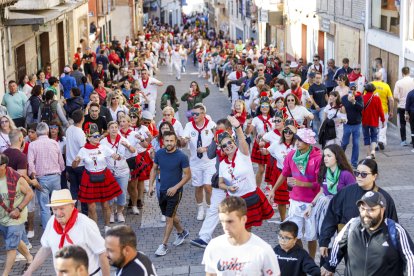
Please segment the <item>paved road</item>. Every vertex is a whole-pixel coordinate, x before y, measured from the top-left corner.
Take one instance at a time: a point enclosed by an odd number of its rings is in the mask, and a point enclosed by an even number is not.
[[[160,212],[155,198],[146,198],[144,210],[140,216],[127,215],[127,223],[135,229],[138,237],[139,250],[145,252],[152,260],[158,270],[159,275],[204,275],[201,263],[203,250],[193,247],[187,242],[176,248],[170,247],[170,253],[163,257],[155,257],[154,253],[161,241],[164,229],[164,224],[160,222]],[[414,156],[408,148],[399,147],[398,131],[394,126],[388,130],[389,136],[389,144],[384,151],[377,155],[377,159],[380,169],[380,175],[378,179],[378,184],[388,190],[395,200],[401,224],[407,228],[412,237],[414,234],[414,226],[411,222],[414,217],[412,210],[414,204],[412,198],[414,187],[412,180],[414,176],[413,170]],[[188,183],[184,190],[183,199],[178,210],[183,222],[184,227],[190,231],[189,239],[195,239],[202,223],[195,220],[196,210],[194,199],[194,189]],[[182,75],[182,81],[176,81],[174,76],[168,75],[165,66],[155,77],[164,82],[164,87],[159,89],[159,98],[167,85],[175,85],[178,96],[188,91],[190,82],[195,79],[203,87],[206,82],[197,78],[196,68],[188,64],[188,73]],[[215,120],[225,117],[229,113],[230,105],[225,94],[219,92],[217,88],[210,85],[211,95],[205,99],[208,114]],[[276,245],[278,226],[273,222],[264,222],[263,226],[252,231],[272,245]],[[34,275],[53,275],[54,271],[50,258]],[[41,230],[37,222],[36,235],[32,241],[33,247],[31,251],[34,255],[40,247],[39,242]],[[24,266],[24,260],[15,263],[12,275],[20,275]],[[184,115],[187,106],[184,102],[180,108],[181,123],[185,124]],[[4,248],[0,253],[0,270],[2,269],[5,258]],[[218,235],[222,233],[221,227],[217,227],[213,235]],[[157,105],[157,122],[161,113]],[[99,225],[103,233],[103,225],[101,221]],[[36,220],[38,223],[40,217],[36,216]],[[365,155],[361,149],[361,157]],[[172,235],[170,244],[174,239]],[[2,239],[0,244],[4,245]]]

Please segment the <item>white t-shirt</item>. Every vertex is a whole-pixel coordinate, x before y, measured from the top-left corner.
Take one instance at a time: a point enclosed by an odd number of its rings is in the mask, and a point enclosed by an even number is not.
[[[140,78],[138,79],[141,89],[148,98],[152,101],[156,101],[157,97],[157,84],[160,84],[161,82],[155,78],[149,77],[147,87],[145,88],[143,84],[142,78]]]
[[[267,149],[271,155],[271,156],[277,160],[277,167],[282,170],[283,168],[283,163],[287,155],[290,151],[296,150],[296,148],[294,144],[293,144],[288,147],[283,143],[280,143],[280,141],[276,143],[272,143]]]
[[[324,109],[324,113],[326,114],[328,119],[333,119],[335,116],[336,114],[336,118],[334,119],[335,123],[335,125],[337,128],[343,125],[342,121],[341,123],[339,122],[342,118],[342,120],[346,120],[347,119],[347,115],[343,113],[341,113],[341,111],[335,108],[330,108],[332,107],[328,104]]]
[[[91,274],[96,271],[100,265],[98,256],[106,251],[104,238],[101,235],[97,225],[93,220],[89,219],[86,215],[79,213],[76,222],[68,234],[74,245],[82,247],[87,253],[89,261],[89,266],[88,270],[90,275]],[[50,248],[54,257],[59,248],[58,247],[60,242],[61,236],[57,234],[53,227],[55,217],[53,215],[49,220],[40,241],[42,246],[46,248]],[[70,245],[66,238],[63,246]],[[101,276],[101,272],[97,274]]]
[[[294,109],[290,109],[290,112],[287,112],[288,117],[291,118],[292,118],[291,114],[289,113],[292,113],[294,121],[295,120],[300,125],[302,125],[304,122],[305,118],[311,115],[312,114],[308,109],[303,106],[296,105]]]
[[[66,162],[67,166],[71,166],[73,162],[81,148],[85,145],[86,141],[86,137],[85,134],[82,129],[73,125],[71,125],[66,131]],[[79,166],[83,166],[83,161],[80,162]]]
[[[0,131],[0,153],[3,153],[6,149],[10,147],[11,143],[10,142],[9,135],[7,134],[5,134]]]
[[[84,147],[82,147],[77,155],[78,156],[83,160],[85,165],[85,169],[91,172],[99,172],[104,170],[107,166],[106,161],[106,157],[110,157],[114,152],[113,150],[104,145],[100,144],[98,148],[96,149],[87,149]]]
[[[235,246],[229,243],[227,235],[222,235],[212,239],[206,248],[203,257],[202,264],[205,264],[205,273],[213,273],[219,276],[253,276],[265,275],[280,276],[280,270],[276,256],[271,246],[259,237],[252,233],[250,238],[244,245]]]
[[[173,125],[174,130],[175,134],[179,137],[182,137],[183,136],[183,132],[184,130],[182,125],[180,121],[176,120],[175,121]],[[158,130],[159,128],[159,127],[163,121],[162,119],[157,125]]]
[[[143,125],[142,124],[139,128],[135,128],[128,136],[127,139],[132,146],[136,149],[135,153],[130,153],[128,150],[125,155],[127,159],[138,154],[143,152],[147,150],[146,148],[142,147],[140,143],[141,143],[140,139],[135,136],[141,136],[141,139],[147,139],[148,137],[147,133],[149,133],[149,131],[147,127]]]
[[[227,78],[228,80],[233,81],[238,80],[237,78],[236,71],[234,71],[230,73]],[[237,84],[233,84],[232,83],[231,88],[232,93],[238,93],[240,86],[236,85]],[[246,76],[246,73],[244,72],[242,72],[241,78]]]
[[[223,178],[227,186],[235,186],[239,188],[233,193],[229,192],[231,196],[242,196],[248,193],[252,192],[256,190],[256,183],[255,176],[250,156],[245,155],[238,150],[234,162],[236,164],[234,168],[224,160],[220,162],[219,169],[219,177]]]
[[[280,140],[280,136],[278,135],[273,131],[268,131],[270,132],[265,133],[262,138],[266,141],[270,143],[271,146],[274,143],[278,143]]]
[[[183,133],[183,137],[190,138],[189,142],[190,154],[190,168],[200,169],[214,167],[216,162],[215,159],[209,159],[206,152],[204,153],[202,158],[197,158],[197,148],[198,132],[193,126],[192,122],[188,122],[185,127]],[[201,132],[202,147],[208,147],[212,141],[214,136],[214,129],[217,125],[210,119],[207,125]]]
[[[254,118],[253,117],[252,124],[255,128],[257,134],[260,135],[264,135],[266,132],[264,124],[262,120],[261,120],[258,116]],[[271,121],[274,119],[270,118],[269,121],[271,126],[268,125],[268,132],[273,130],[274,126],[274,123]],[[264,119],[268,119],[268,116],[263,116]]]
[[[180,51],[177,51],[173,50],[171,56],[171,61],[174,63],[181,63],[181,56],[179,52]]]
[[[115,160],[111,157],[106,157],[106,159],[107,167],[113,172],[114,176],[120,176],[124,175],[124,176],[129,174],[129,168],[127,162],[126,163],[125,153],[130,151],[127,148],[121,144],[123,141],[130,145],[129,141],[123,137],[121,136],[119,143],[113,146],[110,142],[108,142],[107,138],[105,138],[101,140],[101,144],[111,149],[121,156],[121,160]]]
[[[114,121],[117,121],[117,115],[119,111],[123,111],[127,116],[129,111],[128,108],[124,105],[119,105],[114,112],[111,107],[108,108]]]

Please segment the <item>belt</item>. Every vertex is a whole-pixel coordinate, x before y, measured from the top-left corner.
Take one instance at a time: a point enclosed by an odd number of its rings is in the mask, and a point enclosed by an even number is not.
[[[101,269],[99,266],[94,272],[89,275],[91,276],[96,275]]]
[[[48,174],[41,176],[38,177],[50,176],[55,175],[59,175],[59,173],[50,173],[52,174]]]

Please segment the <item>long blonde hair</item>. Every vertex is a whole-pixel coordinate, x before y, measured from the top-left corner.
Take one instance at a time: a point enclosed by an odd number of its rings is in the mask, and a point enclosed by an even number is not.
[[[7,115],[4,115],[0,116],[0,122],[1,120],[1,119],[6,118],[7,118],[9,122],[10,130],[12,130],[17,129],[17,128],[13,120]],[[1,124],[0,125],[0,131],[3,132],[3,128]]]

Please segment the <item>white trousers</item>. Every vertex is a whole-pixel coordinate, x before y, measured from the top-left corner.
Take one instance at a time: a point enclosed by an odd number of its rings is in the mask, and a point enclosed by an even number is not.
[[[178,62],[176,61],[172,63],[173,68],[175,72],[176,78],[179,79],[181,78],[181,62]]]
[[[212,238],[212,235],[216,227],[219,222],[219,215],[218,208],[220,203],[225,199],[226,195],[225,191],[217,188],[213,188],[212,190],[211,203],[210,208],[207,209],[207,212],[201,228],[199,232],[199,237],[208,244]]]
[[[384,145],[385,147],[387,144],[387,136],[386,138],[387,126],[389,117],[388,113],[384,114],[385,117],[384,128],[382,128],[382,123],[380,119],[379,122],[379,127],[378,142],[382,142]]]

